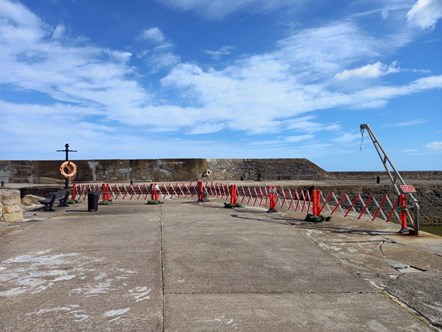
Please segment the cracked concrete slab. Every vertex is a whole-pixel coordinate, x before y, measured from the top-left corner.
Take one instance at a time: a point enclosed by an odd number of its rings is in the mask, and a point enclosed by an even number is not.
[[[366,280],[375,285],[429,321],[437,328],[441,328],[442,314],[441,300],[442,296],[442,274],[441,270],[442,258],[439,254],[442,249],[442,238],[423,232],[417,237],[396,234],[398,225],[377,221],[368,223],[351,218],[333,218],[332,223],[308,224],[302,222],[301,215],[291,213],[284,216],[290,223],[295,225],[298,232],[302,234],[329,252],[347,266]]]
[[[429,271],[424,273],[418,273],[414,272],[396,275],[385,275],[371,276],[368,278],[389,293],[429,320],[435,326],[442,329],[442,274],[438,272]]]
[[[428,331],[428,328],[421,324],[411,315],[404,316],[402,310],[383,297],[379,298],[379,294],[313,294],[192,294],[166,295],[165,308],[170,314],[165,323],[165,331],[260,331],[264,332],[271,331]],[[367,303],[375,304],[367,307]]]
[[[419,317],[438,317],[438,310],[428,314],[423,307],[417,314],[389,300],[384,293],[392,293],[398,285],[384,281],[384,277],[418,276],[425,272],[401,274],[399,265],[388,264],[388,260],[404,264],[394,247],[384,247],[385,243],[396,245],[395,241],[384,236],[389,230],[360,228],[334,220],[321,230],[321,225],[290,225],[281,214],[267,214],[264,209],[247,208],[230,210],[222,208],[222,202],[197,203],[180,200],[157,206],[147,206],[141,201],[118,201],[109,206],[100,206],[97,212],[86,213],[86,204],[58,210],[47,219],[28,223],[20,223],[0,234],[0,331],[79,331],[83,330],[172,331],[181,330],[204,331],[247,330],[261,331],[320,330],[431,331],[431,327]],[[373,287],[365,280],[382,285],[383,289]],[[439,280],[428,278],[424,282],[431,283]],[[402,292],[397,298],[412,296]],[[424,303],[438,308],[432,301]]]

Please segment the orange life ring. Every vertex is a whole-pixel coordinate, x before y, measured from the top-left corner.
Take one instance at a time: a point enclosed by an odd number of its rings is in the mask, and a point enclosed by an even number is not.
[[[69,179],[74,177],[75,176],[77,171],[77,167],[73,162],[67,161],[65,162],[63,162],[60,167],[60,172],[64,177]],[[67,174],[65,170],[69,171],[67,172]]]

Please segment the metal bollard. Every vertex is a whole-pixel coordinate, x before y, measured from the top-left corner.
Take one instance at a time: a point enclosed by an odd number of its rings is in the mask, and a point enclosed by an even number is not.
[[[88,212],[94,211],[98,211],[98,206],[99,194],[96,192],[89,192],[88,195]]]

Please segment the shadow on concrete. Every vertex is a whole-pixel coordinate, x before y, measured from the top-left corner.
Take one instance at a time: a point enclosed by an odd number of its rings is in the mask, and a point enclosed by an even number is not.
[[[286,226],[290,225],[288,222],[283,219],[275,219],[277,218],[269,219],[270,218],[263,219],[259,219],[251,217],[243,216],[241,216],[237,214],[231,214],[231,217],[239,219],[250,220],[254,221],[270,223],[279,225]]]
[[[296,226],[303,229],[313,229],[325,231],[334,233],[339,234],[348,234],[365,235],[369,236],[390,235],[398,235],[398,233],[394,231],[384,231],[373,229],[355,229],[346,227],[332,226],[324,226],[324,224],[320,222],[316,223],[310,223],[301,221],[298,223],[294,223],[287,221],[291,225]]]

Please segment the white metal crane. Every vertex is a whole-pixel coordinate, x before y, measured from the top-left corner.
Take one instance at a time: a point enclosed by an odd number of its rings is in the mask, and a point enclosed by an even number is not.
[[[413,229],[409,234],[415,235],[419,235],[419,211],[420,207],[414,195],[412,194],[413,190],[406,190],[411,188],[414,189],[412,186],[408,186],[395,167],[389,158],[384,150],[373,132],[367,124],[361,124],[360,127],[362,138],[366,129],[375,147],[377,152],[388,175],[394,187],[395,193],[399,196],[402,194],[408,194],[411,199],[412,199],[413,203],[414,216],[412,217],[407,207],[403,208],[403,212],[405,212],[408,218],[413,224]],[[398,185],[398,180],[400,184]]]

